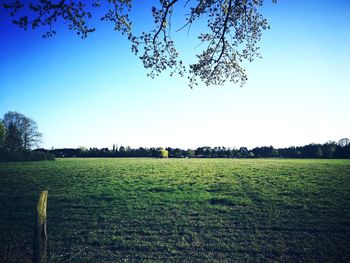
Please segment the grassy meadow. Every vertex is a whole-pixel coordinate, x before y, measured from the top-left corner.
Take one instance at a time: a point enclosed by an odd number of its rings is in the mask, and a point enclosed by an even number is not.
[[[38,189],[48,189],[48,250],[50,262],[104,262],[135,261],[203,261],[207,262],[220,261],[274,261],[278,262],[325,261],[350,261],[350,160],[237,159],[78,159],[17,163],[0,163],[0,262],[31,262],[33,229]]]

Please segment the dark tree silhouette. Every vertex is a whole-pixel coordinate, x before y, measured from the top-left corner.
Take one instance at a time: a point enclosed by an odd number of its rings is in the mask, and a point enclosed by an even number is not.
[[[17,126],[12,123],[10,123],[7,128],[6,136],[5,141],[5,147],[12,151],[19,150],[22,146],[22,137],[20,132]]]
[[[6,133],[6,131],[4,125],[3,126],[2,122],[0,122],[0,148],[2,147],[5,139]]]
[[[247,76],[240,64],[245,60],[251,61],[260,56],[258,44],[263,30],[270,28],[267,21],[258,10],[265,0],[159,0],[158,6],[150,7],[154,20],[154,28],[149,32],[142,32],[139,36],[132,31],[132,22],[129,15],[132,9],[133,0],[95,0],[89,5],[82,1],[66,0],[35,0],[31,1],[15,0],[5,0],[3,6],[13,18],[14,23],[25,30],[29,28],[35,29],[44,26],[48,30],[43,34],[45,38],[56,34],[55,23],[59,21],[65,22],[70,30],[74,31],[84,39],[92,32],[95,31],[95,27],[91,26],[93,14],[96,9],[106,9],[105,13],[100,19],[104,21],[112,22],[116,31],[122,32],[131,42],[132,52],[139,56],[145,68],[149,69],[149,76],[153,78],[165,70],[170,68],[170,75],[177,74],[188,77],[190,87],[197,85],[199,80],[208,85],[222,85],[228,80],[242,85],[247,81]],[[188,29],[202,18],[206,19],[208,29],[197,37],[206,48],[197,56],[197,62],[186,66],[181,59],[173,41],[171,32],[172,24],[172,15],[175,8],[183,6],[187,9],[183,25],[177,25],[177,30]],[[274,3],[278,0],[270,0]],[[144,0],[145,5],[149,4]]]
[[[336,152],[337,144],[334,142],[330,141],[322,145],[322,149],[323,157],[326,158],[333,158],[334,154],[335,150]]]
[[[20,113],[16,112],[8,111],[4,116],[2,122],[6,130],[5,142],[4,143],[7,148],[13,151],[23,149],[28,150],[35,146],[37,146],[41,140],[42,134],[38,131],[38,127],[35,121],[27,117]]]

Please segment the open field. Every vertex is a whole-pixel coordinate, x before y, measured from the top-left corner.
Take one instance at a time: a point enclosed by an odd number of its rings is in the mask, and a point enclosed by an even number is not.
[[[124,260],[149,261],[282,261],[350,261],[350,160],[317,160],[239,159],[59,159],[53,162],[0,163],[0,262],[30,262],[32,255],[32,235],[38,189],[49,189],[48,212],[49,262],[112,262]]]

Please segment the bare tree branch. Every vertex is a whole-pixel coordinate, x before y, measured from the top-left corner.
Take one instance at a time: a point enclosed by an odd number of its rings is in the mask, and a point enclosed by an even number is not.
[[[132,22],[129,17],[132,6],[133,0],[95,0],[90,6],[81,1],[73,0],[67,1],[61,0],[56,4],[50,0],[34,0],[30,2],[19,0],[5,0],[3,6],[14,19],[13,23],[26,30],[30,24],[32,29],[48,26],[49,30],[42,37],[49,37],[55,34],[54,25],[60,20],[67,22],[69,29],[74,31],[84,39],[96,29],[87,25],[92,16],[92,10],[101,7],[102,3],[106,3],[107,13],[102,16],[101,20],[114,23],[114,29],[127,36],[131,43],[131,49],[134,54],[139,56],[145,68],[150,70],[148,76],[153,78],[166,70],[170,70],[170,75],[177,74],[181,76],[187,75],[190,87],[197,86],[199,80],[207,85],[221,85],[228,81],[243,85],[248,78],[241,66],[244,60],[251,61],[260,56],[258,44],[262,35],[262,31],[269,28],[267,20],[259,13],[259,9],[263,4],[264,0],[182,0],[184,8],[189,11],[185,17],[186,22],[175,32],[178,32],[187,27],[189,32],[191,26],[201,18],[206,18],[208,33],[202,33],[198,36],[199,42],[207,44],[207,48],[197,55],[197,62],[186,67],[180,57],[171,36],[172,15],[175,4],[181,0],[159,0],[160,8],[152,7],[151,11],[154,19],[154,29],[149,32],[143,32],[137,36],[132,29]]]

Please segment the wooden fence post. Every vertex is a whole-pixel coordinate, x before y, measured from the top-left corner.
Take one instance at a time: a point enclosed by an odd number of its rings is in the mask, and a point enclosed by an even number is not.
[[[47,239],[46,226],[47,208],[47,204],[48,190],[40,192],[37,207],[37,211],[36,220],[34,228],[34,241],[33,262],[36,263],[46,263],[47,261]]]

